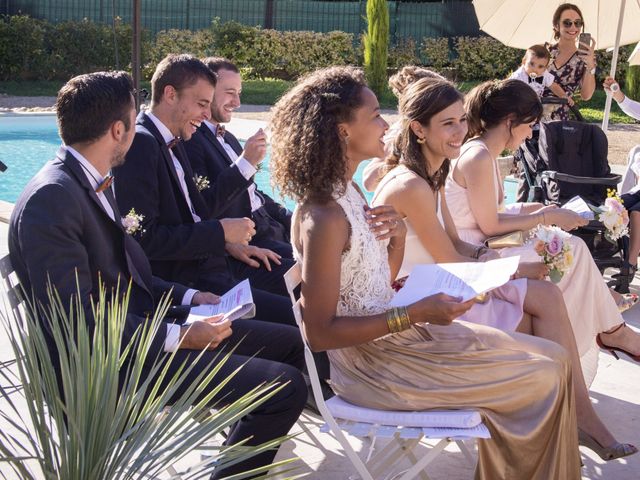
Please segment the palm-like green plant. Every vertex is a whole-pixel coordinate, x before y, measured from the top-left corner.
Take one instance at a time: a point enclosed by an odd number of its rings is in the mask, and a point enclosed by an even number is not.
[[[182,381],[193,368],[194,362],[183,364],[175,375],[169,377],[166,358],[151,358],[150,346],[170,303],[164,299],[154,316],[136,332],[132,341],[123,347],[122,341],[130,289],[120,295],[119,289],[109,295],[101,287],[99,297],[91,303],[95,324],[92,330],[88,328],[79,293],[66,308],[54,289],[49,287],[49,305],[37,309],[34,302],[27,302],[22,320],[3,316],[3,321],[16,361],[1,368],[0,419],[11,428],[0,430],[0,466],[4,464],[22,479],[113,480],[156,477],[277,392],[283,386],[273,383],[256,387],[234,403],[218,405],[215,411],[211,410],[212,399],[235,373],[213,385],[213,380],[230,352],[215,366],[198,373],[197,380],[185,386]],[[258,446],[220,446],[212,457],[180,473],[185,478],[202,478],[210,475],[214,468],[227,467],[265,450],[278,447],[283,438]],[[48,349],[41,326],[48,322],[58,352],[55,359]],[[268,471],[268,467],[232,477],[238,479]],[[60,365],[61,381],[59,385],[53,366],[54,360]],[[179,387],[184,392],[175,398]],[[290,463],[292,459],[277,464]]]

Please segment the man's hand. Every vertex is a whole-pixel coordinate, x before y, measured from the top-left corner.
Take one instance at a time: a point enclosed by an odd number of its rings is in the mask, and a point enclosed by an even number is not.
[[[253,258],[255,258],[262,262],[267,270],[271,272],[271,266],[270,261],[280,266],[280,263],[281,256],[271,250],[250,245],[246,245],[227,243],[226,248],[227,252],[236,259],[245,263],[252,267],[256,268],[260,268],[260,263]]]
[[[216,348],[221,342],[232,334],[231,326],[231,322],[228,320],[220,322],[224,315],[216,315],[205,320],[199,321],[195,321],[189,325],[180,327],[180,342],[179,349],[201,350],[205,349],[212,350]]]
[[[265,158],[267,147],[267,136],[261,127],[255,134],[246,140],[242,156],[255,167]]]
[[[224,232],[225,242],[247,245],[248,243],[256,232],[254,222],[250,219],[245,217],[243,218],[227,218],[219,220]]]
[[[191,304],[197,305],[218,304],[220,301],[220,297],[210,292],[202,292],[198,291],[192,298]]]

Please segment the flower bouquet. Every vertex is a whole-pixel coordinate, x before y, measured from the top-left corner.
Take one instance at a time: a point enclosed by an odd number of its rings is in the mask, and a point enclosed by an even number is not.
[[[121,219],[123,227],[124,227],[127,234],[132,235],[137,233],[141,234],[145,233],[145,229],[141,226],[145,216],[141,214],[137,214],[134,208],[132,208],[127,215]]]
[[[605,238],[614,244],[619,239],[629,234],[628,226],[629,222],[629,216],[627,210],[624,208],[622,199],[617,194],[616,190],[608,189],[607,194],[607,198],[602,206],[596,208],[595,210],[598,215],[598,220],[603,223],[606,229]]]
[[[549,267],[549,274],[550,280],[554,283],[558,283],[569,269],[573,262],[573,255],[571,246],[569,242],[571,235],[565,232],[560,228],[552,226],[539,225],[533,233],[534,248],[537,254],[542,257],[544,264]]]

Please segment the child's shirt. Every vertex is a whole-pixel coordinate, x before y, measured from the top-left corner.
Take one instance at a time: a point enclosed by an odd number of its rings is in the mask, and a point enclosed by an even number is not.
[[[528,84],[536,93],[541,98],[545,88],[548,87],[554,83],[555,78],[552,74],[547,71],[544,72],[543,76],[533,79],[529,77],[523,66],[521,66],[509,77],[512,79],[516,79],[524,82]]]

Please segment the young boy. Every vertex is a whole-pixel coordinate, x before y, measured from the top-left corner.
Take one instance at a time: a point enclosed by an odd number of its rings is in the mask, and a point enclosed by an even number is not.
[[[533,45],[527,49],[521,65],[509,78],[520,80],[527,83],[541,98],[545,87],[549,88],[557,97],[566,99],[571,107],[574,103],[570,95],[555,81],[555,77],[546,70],[550,60],[550,54],[546,47],[542,45]]]

